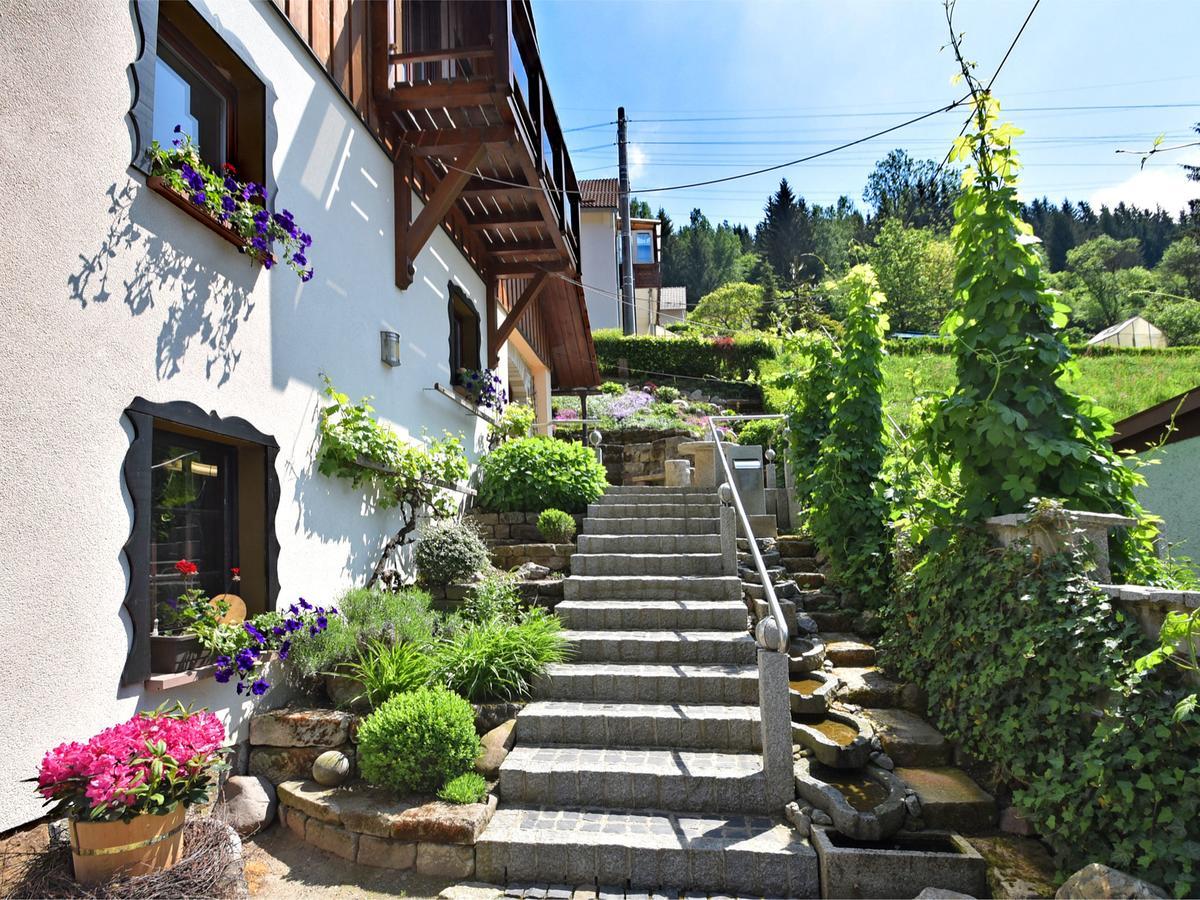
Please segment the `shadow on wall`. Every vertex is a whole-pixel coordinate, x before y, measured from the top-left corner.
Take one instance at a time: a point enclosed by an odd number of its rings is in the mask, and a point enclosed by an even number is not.
[[[103,242],[91,255],[79,254],[79,269],[67,279],[73,299],[83,307],[108,303],[116,292],[134,317],[145,314],[165,298],[170,298],[155,347],[155,371],[160,381],[170,379],[181,371],[183,357],[194,342],[206,350],[205,378],[218,378],[218,386],[228,381],[242,354],[233,347],[239,324],[248,320],[253,310],[250,293],[261,270],[247,259],[236,267],[232,277],[215,271],[160,237],[153,235],[134,223],[153,217],[149,204],[164,202],[130,179],[121,188],[115,183],[108,188],[110,223]],[[121,256],[138,260],[132,274],[117,286],[110,283],[112,262]]]

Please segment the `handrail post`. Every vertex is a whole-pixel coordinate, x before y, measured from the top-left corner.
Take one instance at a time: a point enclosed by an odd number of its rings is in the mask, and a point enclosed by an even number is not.
[[[726,483],[718,487],[718,496],[721,504],[720,509],[720,537],[722,557],[722,567],[725,575],[738,575],[737,556],[737,534],[736,513],[732,504],[732,488]]]

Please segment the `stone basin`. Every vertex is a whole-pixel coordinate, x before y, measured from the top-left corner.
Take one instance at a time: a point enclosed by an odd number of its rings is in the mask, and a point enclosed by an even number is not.
[[[843,711],[828,710],[823,716],[798,716],[793,719],[793,741],[809,749],[817,761],[836,769],[859,769],[866,765],[872,751],[873,729],[866,721]]]
[[[826,652],[824,643],[818,639],[797,638],[792,641],[789,650],[789,672],[793,677],[820,669],[825,660]]]
[[[839,833],[858,840],[877,841],[891,836],[903,826],[906,818],[905,784],[889,771],[869,763],[859,773],[830,768],[810,758],[801,758],[795,762],[795,784],[798,795],[807,803],[829,814]]]
[[[817,670],[799,674],[789,681],[789,693],[791,705],[792,715],[804,715],[823,716],[827,710],[839,683],[836,677]]]
[[[944,893],[932,895],[982,897],[988,896],[987,863],[973,847],[957,834],[941,832],[898,833],[883,841],[862,841],[842,835],[832,829],[814,825],[811,830],[811,843],[818,856],[821,896],[841,898],[916,897],[927,888],[939,889]]]

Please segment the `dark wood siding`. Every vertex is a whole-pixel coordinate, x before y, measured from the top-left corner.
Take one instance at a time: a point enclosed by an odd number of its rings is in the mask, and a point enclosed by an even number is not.
[[[325,68],[332,80],[351,103],[364,121],[370,121],[368,54],[369,27],[366,4],[350,0],[272,0]]]

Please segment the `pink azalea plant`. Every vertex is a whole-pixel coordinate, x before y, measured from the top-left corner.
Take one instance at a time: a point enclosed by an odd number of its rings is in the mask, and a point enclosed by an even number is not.
[[[47,804],[54,804],[54,814],[67,814],[80,819],[110,821],[142,814],[165,814],[181,803],[186,806],[205,801],[216,774],[225,767],[222,748],[227,732],[218,718],[209,711],[192,712],[181,705],[174,709],[138,713],[125,722],[103,730],[85,743],[67,742],[46,753],[35,781]]]

